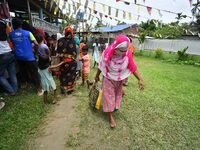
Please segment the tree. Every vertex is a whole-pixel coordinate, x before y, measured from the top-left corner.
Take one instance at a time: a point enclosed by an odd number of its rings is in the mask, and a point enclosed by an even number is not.
[[[160,39],[171,39],[180,38],[182,36],[183,32],[184,31],[182,27],[178,25],[174,26],[170,25],[165,25],[164,27],[160,28],[157,29],[154,33],[154,37]]]
[[[177,20],[177,24],[179,24],[180,20],[187,17],[188,16],[181,14],[183,13],[178,13],[176,18]]]
[[[196,21],[193,21],[191,24],[191,25],[194,29],[194,30],[198,31],[199,34],[200,32],[200,14],[196,15]]]
[[[147,35],[147,32],[143,31],[145,32],[140,32],[138,39],[139,43],[139,50],[141,51],[143,49],[144,45],[143,43],[144,43],[146,35]]]
[[[193,3],[193,7],[191,11],[194,16],[200,13],[200,0],[196,0],[198,1],[194,4]]]
[[[198,1],[194,4],[193,3],[193,7],[191,11],[194,16],[196,17],[196,21],[194,21],[190,24],[197,30],[198,30],[199,34],[200,32],[200,0],[196,0]]]
[[[146,21],[148,22],[142,22],[139,26],[139,31],[142,32],[146,32],[146,35],[151,36],[153,36],[154,31],[159,27],[162,27],[162,23],[160,21],[153,19],[151,20]]]
[[[102,26],[104,26],[104,25],[100,19],[99,18],[95,26],[95,29],[97,29]]]

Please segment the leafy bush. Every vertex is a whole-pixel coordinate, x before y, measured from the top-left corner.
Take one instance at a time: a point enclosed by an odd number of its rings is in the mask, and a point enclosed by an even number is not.
[[[155,50],[155,58],[161,58],[163,55],[163,50],[160,48],[159,48]]]
[[[177,52],[178,57],[178,61],[183,61],[187,60],[189,55],[185,52],[188,50],[188,47],[185,48]]]
[[[179,26],[165,26],[161,28],[158,28],[154,33],[154,37],[158,39],[173,39],[180,38],[183,33],[183,29]]]

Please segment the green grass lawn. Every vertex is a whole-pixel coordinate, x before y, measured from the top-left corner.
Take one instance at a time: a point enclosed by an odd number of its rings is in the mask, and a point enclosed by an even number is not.
[[[117,124],[117,128],[113,130],[110,129],[108,124],[107,117],[103,112],[94,112],[89,109],[88,102],[88,91],[85,87],[79,86],[74,94],[78,98],[78,103],[76,109],[81,118],[79,126],[80,130],[77,134],[69,134],[69,138],[66,142],[67,149],[141,149],[200,149],[200,71],[199,67],[167,63],[160,60],[144,57],[136,57],[136,62],[145,82],[145,90],[141,92],[137,88],[137,82],[133,75],[130,79],[128,87],[126,87],[126,96],[123,98],[121,110],[115,114]],[[4,99],[6,106],[0,112],[0,150],[21,150],[31,135],[34,135],[51,105],[47,106],[43,105],[42,97],[38,97],[32,88],[28,88],[26,92],[21,91],[17,96]],[[90,79],[94,79],[95,70],[93,68]]]
[[[27,91],[20,91],[15,97],[5,98],[4,100],[6,104],[4,108],[0,111],[0,150],[21,150],[29,137],[37,131],[37,128],[42,121],[43,118],[49,107],[48,106],[44,106],[42,99],[42,97],[37,96],[35,90],[31,89],[33,88],[29,88],[25,90]]]
[[[136,57],[136,62],[145,82],[145,90],[141,92],[137,87],[137,81],[134,76],[130,77],[129,84],[126,88],[126,96],[123,98],[121,110],[115,114],[117,124],[117,128],[113,130],[110,129],[108,124],[107,117],[103,112],[93,112],[89,109],[88,102],[88,93],[87,89],[79,86],[78,91],[75,95],[79,100],[79,104],[77,107],[77,111],[82,118],[79,126],[80,128],[80,132],[72,137],[71,136],[67,142],[68,149],[114,149],[185,149],[200,149],[200,68],[192,66],[166,63],[155,59],[143,57]],[[92,70],[91,79],[94,79],[95,70]]]

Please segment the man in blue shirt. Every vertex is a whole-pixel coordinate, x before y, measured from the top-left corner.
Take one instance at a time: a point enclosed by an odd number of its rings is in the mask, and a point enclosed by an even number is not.
[[[40,81],[39,77],[37,64],[33,53],[32,42],[37,48],[38,44],[35,38],[31,32],[22,29],[22,22],[20,19],[16,18],[15,17],[12,21],[14,31],[10,33],[9,37],[13,44],[14,48],[14,53],[18,63],[19,67],[19,74],[21,82],[21,84],[26,85],[27,85],[27,82],[30,81],[34,84],[38,92],[40,91]]]

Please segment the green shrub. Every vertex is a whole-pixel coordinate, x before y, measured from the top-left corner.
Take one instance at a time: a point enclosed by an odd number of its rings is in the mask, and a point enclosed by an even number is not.
[[[141,50],[137,49],[134,54],[136,56],[143,56],[143,50]]]
[[[185,48],[177,52],[178,57],[178,61],[183,61],[187,60],[189,55],[185,52],[188,50],[188,47]]]
[[[162,58],[163,54],[163,50],[160,48],[159,48],[155,50],[155,58]]]
[[[173,39],[180,38],[182,36],[183,32],[183,31],[182,27],[178,26],[173,26],[170,25],[162,27],[156,29],[154,33],[154,38],[161,39]]]

